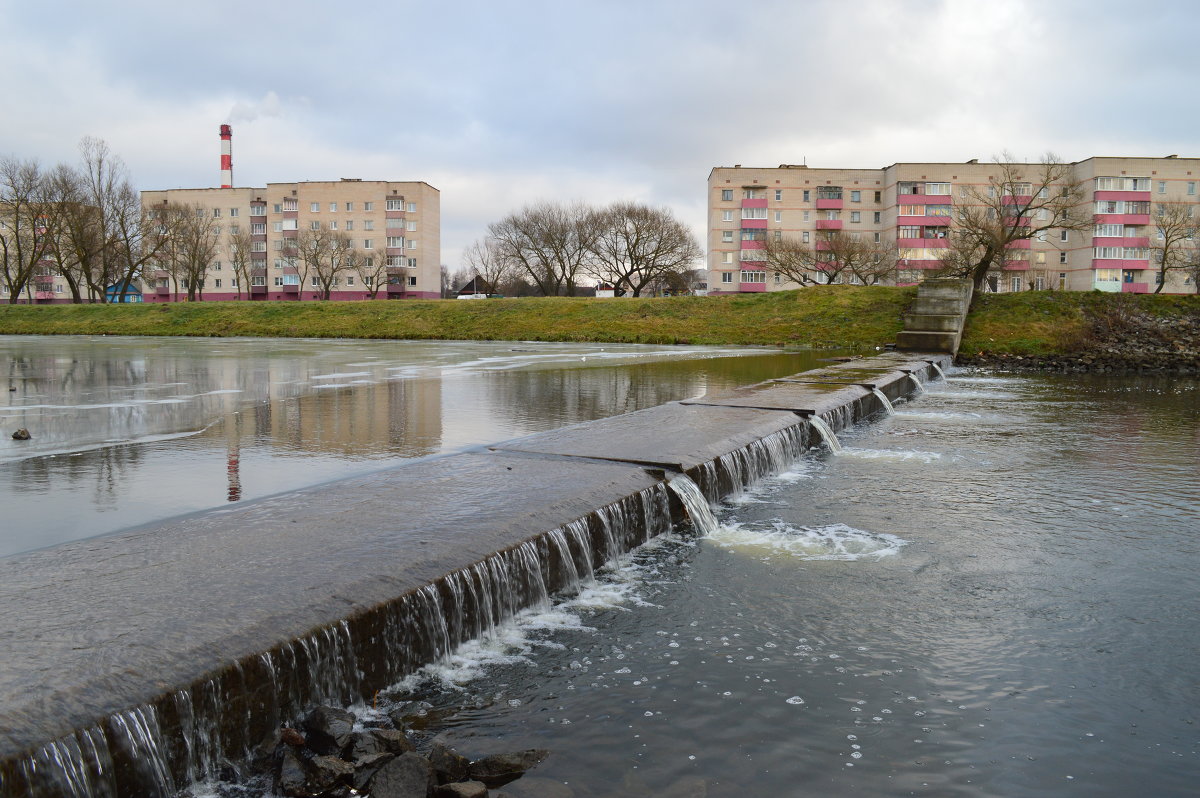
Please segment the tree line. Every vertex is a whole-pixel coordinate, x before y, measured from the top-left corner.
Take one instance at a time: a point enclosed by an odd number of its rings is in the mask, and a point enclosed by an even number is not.
[[[44,168],[34,159],[0,158],[0,283],[11,304],[38,290],[48,290],[55,277],[62,277],[73,302],[106,302],[108,286],[132,286],[146,264],[158,254],[159,238],[149,234],[152,228],[124,163],[112,153],[105,142],[88,136],[79,144],[80,162]]]
[[[602,208],[579,203],[544,202],[530,205],[489,225],[487,236],[468,245],[462,258],[467,271],[456,276],[455,282],[475,276],[495,290],[551,296],[576,296],[583,281],[611,285],[616,296],[640,296],[652,290],[689,290],[696,279],[695,266],[704,253],[692,232],[666,208],[656,208],[633,202],[617,202]]]

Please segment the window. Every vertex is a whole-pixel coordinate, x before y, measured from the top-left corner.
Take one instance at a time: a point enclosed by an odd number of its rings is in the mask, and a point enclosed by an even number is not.
[[[1150,178],[1109,177],[1096,177],[1096,190],[1113,190],[1146,191],[1150,191]]]
[[[951,184],[946,182],[931,182],[925,184],[925,193],[928,195],[942,195],[949,196],[952,192]]]
[[[354,223],[353,220],[346,220],[344,229],[347,231],[353,231],[354,227]]]
[[[282,207],[284,211],[298,211],[298,201],[294,198],[287,198],[283,200]]]
[[[881,197],[882,191],[874,191],[874,203],[881,203]]]
[[[850,201],[854,203],[861,202],[861,190],[852,190],[850,193]]]
[[[250,209],[250,216],[266,216],[266,208],[265,203],[261,205],[252,205]]]
[[[721,275],[721,283],[732,283],[732,273],[728,272],[723,272]]]
[[[1125,237],[1125,226],[1122,224],[1097,224],[1094,228],[1094,236],[1107,237]]]
[[[767,208],[741,208],[741,219],[767,219]]]
[[[274,286],[283,286],[284,284],[282,276],[274,276]]]
[[[346,284],[348,287],[354,285],[354,278],[351,276],[347,276],[346,279]]]
[[[722,201],[733,201],[733,189],[723,189],[721,192],[721,197]]]
[[[335,220],[330,220],[328,223],[328,228],[331,230],[338,230],[338,222]]]
[[[406,231],[416,231],[417,227],[417,222],[410,220],[406,222]]]
[[[344,202],[344,210],[347,212],[353,212],[353,202]]]
[[[1096,269],[1094,273],[1094,278],[1095,282],[1120,282],[1121,270],[1117,269]]]
[[[843,199],[843,194],[842,187],[838,186],[821,186],[816,189],[816,195],[818,200],[823,199],[830,199],[839,200]]]
[[[1018,292],[1022,290],[1022,278],[1018,276],[1014,276],[1010,278],[1010,292]]]
[[[404,267],[404,258],[401,256],[387,256],[385,260],[386,267]]]
[[[881,223],[881,212],[877,211],[873,213],[873,221],[876,225]]]
[[[315,231],[320,230],[320,222],[316,220],[312,220],[310,223],[310,230]]]
[[[363,239],[363,249],[373,249],[373,239]]]
[[[266,231],[265,228],[265,223],[252,223],[250,231],[252,235],[264,235]]]
[[[239,217],[239,208],[229,208],[229,217]]]
[[[397,198],[398,199],[387,199],[386,201],[385,210],[390,211],[400,211],[404,210],[403,201]]]
[[[1044,264],[1046,259],[1045,258],[1045,252],[1040,252],[1040,251],[1035,254],[1035,259],[1036,263],[1040,264]]]
[[[823,219],[828,220],[839,220],[841,211],[835,210],[825,210]]]
[[[1162,194],[1166,194],[1166,181],[1157,181],[1157,193]]]
[[[810,221],[810,211],[805,210],[807,211],[803,211],[803,215],[802,217],[804,222],[806,222]]]
[[[414,249],[418,248],[418,244],[417,240],[413,239],[408,239],[408,249]]]
[[[952,205],[925,205],[925,215],[935,217],[948,217],[952,215]]]
[[[413,269],[417,268],[417,258],[408,258],[407,261],[407,267]]]
[[[364,212],[373,212],[374,202],[364,202]]]
[[[729,222],[733,220],[733,211],[729,210],[723,210],[722,213],[722,221]]]
[[[282,204],[277,203],[273,205],[273,213],[282,213]]]
[[[904,216],[921,216],[925,215],[925,206],[919,205],[899,205],[899,215]]]
[[[782,211],[774,211],[774,220],[777,224],[782,221]]]
[[[337,212],[338,208],[338,204],[335,202],[331,202],[329,205],[329,211],[332,212]]]
[[[417,206],[415,202],[409,202],[406,207],[406,211],[414,214],[417,210]]]
[[[733,252],[726,252],[722,254],[722,262],[730,265],[733,261]]]
[[[320,202],[310,202],[310,212],[315,213],[320,212]]]
[[[766,271],[742,271],[740,275],[740,283],[766,283]]]
[[[850,216],[850,223],[856,223],[861,222],[861,212],[857,211],[851,211]]]
[[[729,243],[733,242],[733,230],[723,230],[722,233],[722,239],[721,239],[723,243]]]
[[[1060,242],[1067,242],[1069,239],[1069,231],[1065,229],[1060,231]]]
[[[416,276],[409,276],[407,280],[407,285],[410,287],[415,287],[417,284],[417,280]]]
[[[386,246],[390,248],[402,248],[404,245],[404,241],[403,237],[397,236],[390,236],[386,238]]]
[[[251,243],[251,252],[266,252],[266,241],[255,241]]]
[[[901,238],[918,238],[922,237],[921,231],[921,227],[905,225],[898,228],[898,236]]]
[[[780,189],[776,189],[775,192],[775,201],[782,201],[782,190]]]
[[[230,281],[230,287],[237,288],[238,284],[237,278],[231,278]]]
[[[781,284],[782,278],[778,272],[773,275],[773,280],[776,285]]]
[[[214,288],[218,288],[222,287],[222,281],[220,278],[216,278],[215,280],[214,278]]]
[[[310,285],[314,288],[320,287],[320,282],[318,277],[314,276],[310,278]]]
[[[364,230],[370,231],[374,229],[374,220],[364,220]]]
[[[748,199],[765,199],[766,197],[764,189],[747,188],[743,190],[743,198]]]
[[[1058,288],[1061,290],[1065,290],[1066,286],[1067,273],[1059,273],[1058,278]]]
[[[875,232],[873,236],[873,242],[877,244],[881,243],[881,235],[879,232]]]
[[[773,233],[773,239],[778,242],[782,240],[782,231],[776,229]]]
[[[1187,195],[1196,195],[1196,181],[1187,181]]]
[[[222,269],[222,265],[220,261],[214,261],[211,268],[215,271],[219,271]]]
[[[805,203],[810,201],[810,190],[803,190],[802,195],[802,199]]]
[[[802,243],[810,243],[810,233],[807,231],[803,231],[801,235]]]
[[[220,218],[222,214],[220,208],[212,208],[212,214],[214,218]]]
[[[1068,253],[1064,251],[1059,253],[1059,264],[1063,264],[1067,263]]]

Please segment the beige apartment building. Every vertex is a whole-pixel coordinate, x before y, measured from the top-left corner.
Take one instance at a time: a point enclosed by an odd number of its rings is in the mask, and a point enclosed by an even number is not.
[[[343,232],[361,257],[362,268],[345,270],[335,276],[330,298],[340,300],[374,298],[439,298],[441,294],[440,261],[440,191],[426,183],[346,179],[269,184],[265,187],[177,189],[142,191],[143,206],[151,210],[170,203],[202,207],[220,229],[218,252],[199,286],[203,300],[303,300],[320,298],[317,280],[296,263],[296,243],[303,230]],[[145,302],[176,301],[188,295],[186,285],[176,283],[167,269],[151,267],[143,277]],[[247,230],[251,237],[251,284],[240,286],[231,262],[231,234]]]
[[[708,269],[710,294],[758,292],[798,287],[767,267],[764,250],[767,241],[794,237],[820,250],[821,237],[836,230],[898,248],[897,284],[913,284],[940,267],[957,205],[987,192],[993,180],[1000,180],[998,164],[973,161],[962,163],[898,163],[882,169],[828,169],[786,164],[776,167],[713,167],[708,180]],[[1069,164],[1095,214],[1095,227],[1086,233],[1057,229],[1020,244],[988,280],[987,291],[1006,292],[1037,288],[1145,293],[1157,289],[1158,270],[1155,249],[1161,235],[1155,221],[1160,207],[1180,204],[1196,215],[1200,159],[1171,156],[1160,158],[1095,157]],[[1169,271],[1163,293],[1191,293],[1196,290],[1191,276]],[[1026,165],[1026,176],[1036,181],[1038,164]]]

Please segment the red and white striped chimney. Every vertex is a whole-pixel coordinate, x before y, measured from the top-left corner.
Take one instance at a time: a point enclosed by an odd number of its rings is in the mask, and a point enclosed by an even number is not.
[[[223,124],[220,127],[221,151],[220,161],[221,175],[221,188],[233,188],[231,144],[232,134],[231,125]]]

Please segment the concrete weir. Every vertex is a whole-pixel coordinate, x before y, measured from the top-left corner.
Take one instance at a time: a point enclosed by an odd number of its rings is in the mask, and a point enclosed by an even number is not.
[[[358,702],[529,607],[588,578],[599,565],[683,521],[685,510],[666,480],[687,473],[712,501],[784,465],[811,445],[810,418],[818,415],[835,431],[883,409],[874,388],[893,400],[916,390],[912,378],[931,378],[949,356],[888,353],[745,388],[534,435],[475,451],[422,461],[261,501],[0,560],[0,796],[166,796],[230,761],[246,761],[275,728],[317,702]]]

